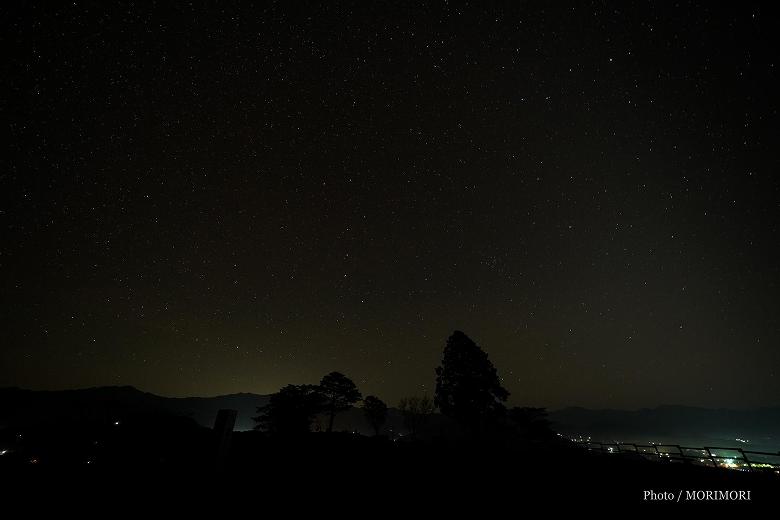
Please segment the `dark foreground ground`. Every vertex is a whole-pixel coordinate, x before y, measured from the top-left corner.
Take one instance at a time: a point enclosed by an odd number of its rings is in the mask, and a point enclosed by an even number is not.
[[[11,448],[0,459],[4,496],[25,499],[29,507],[38,508],[60,503],[99,504],[112,508],[151,507],[153,512],[164,503],[178,511],[216,503],[224,515],[247,511],[257,517],[279,518],[273,511],[305,509],[329,515],[328,511],[349,516],[373,516],[391,511],[411,517],[426,512],[475,512],[481,519],[491,513],[521,517],[537,508],[584,507],[618,511],[627,506],[650,507],[700,507],[707,503],[739,509],[758,504],[775,507],[780,496],[780,474],[763,474],[644,460],[627,455],[592,454],[564,441],[533,442],[516,440],[449,441],[441,437],[418,442],[367,437],[344,433],[316,433],[294,439],[275,439],[256,432],[236,432],[224,457],[218,461],[216,439],[211,431],[172,419],[166,425],[109,425],[99,431],[41,429],[22,433],[3,431],[2,441]],[[707,500],[706,491],[750,491],[750,501]],[[705,500],[692,502],[689,494],[701,491]]]

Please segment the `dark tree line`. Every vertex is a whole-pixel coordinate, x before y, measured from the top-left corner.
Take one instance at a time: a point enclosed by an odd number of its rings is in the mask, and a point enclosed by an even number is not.
[[[448,339],[444,350],[441,364],[436,370],[436,388],[433,400],[426,396],[403,398],[398,407],[407,430],[412,438],[416,437],[436,409],[461,425],[475,437],[489,430],[511,430],[525,439],[545,440],[553,436],[544,408],[513,408],[508,411],[505,405],[510,393],[502,386],[496,369],[484,351],[462,331],[455,331]],[[387,420],[388,406],[376,396],[367,396],[364,400],[355,383],[342,373],[332,372],[323,377],[319,385],[289,385],[272,395],[267,405],[258,409],[257,428],[271,433],[290,436],[308,433],[318,415],[326,415],[328,419],[327,431],[331,433],[337,414],[349,409],[359,401],[363,401],[362,411],[368,423],[378,436]]]
[[[325,409],[325,397],[317,385],[287,385],[270,397],[269,402],[266,406],[258,408],[259,416],[253,419],[258,423],[256,428],[276,434],[291,436],[309,432],[314,418]]]
[[[327,432],[332,431],[335,418],[338,413],[348,409],[363,397],[352,380],[338,372],[331,372],[323,377],[319,385],[288,385],[270,397],[269,402],[266,406],[258,408],[259,416],[253,419],[258,423],[256,428],[276,434],[291,435],[308,433],[314,420],[319,414],[327,413],[329,419]]]

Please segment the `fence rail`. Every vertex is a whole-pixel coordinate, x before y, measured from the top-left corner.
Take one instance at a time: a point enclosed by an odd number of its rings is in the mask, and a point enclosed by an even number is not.
[[[678,444],[661,444],[607,443],[591,441],[573,441],[589,451],[611,455],[634,455],[653,460],[695,464],[746,471],[767,471],[780,473],[780,452],[775,453],[747,450],[741,448],[712,446],[696,447],[683,446]]]

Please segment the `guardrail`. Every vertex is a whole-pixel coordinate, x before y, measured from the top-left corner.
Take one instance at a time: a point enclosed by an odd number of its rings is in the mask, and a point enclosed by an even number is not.
[[[780,452],[775,453],[747,450],[740,448],[711,446],[699,447],[691,447],[674,444],[660,444],[608,443],[589,441],[573,441],[589,451],[602,453],[608,455],[613,454],[636,455],[647,459],[683,463],[688,463],[747,471],[770,471],[780,473]]]

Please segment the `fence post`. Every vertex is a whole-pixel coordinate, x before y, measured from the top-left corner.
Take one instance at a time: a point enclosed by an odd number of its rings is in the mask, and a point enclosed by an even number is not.
[[[712,453],[710,449],[710,448],[705,446],[704,449],[708,454],[711,461],[712,461],[713,465],[713,467],[718,467],[718,464],[716,458]]]
[[[739,452],[740,452],[745,462],[746,463],[747,463],[749,469],[751,472],[753,468],[751,462],[748,458],[746,453],[744,452],[742,448],[739,448]]]

